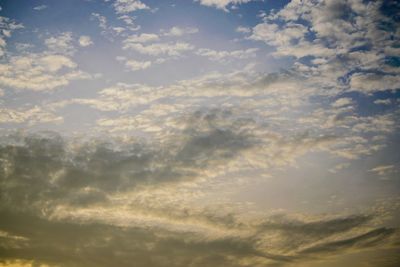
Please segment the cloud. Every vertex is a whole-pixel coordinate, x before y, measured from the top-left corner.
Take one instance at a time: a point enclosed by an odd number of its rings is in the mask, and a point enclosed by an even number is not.
[[[400,88],[400,79],[398,75],[388,75],[374,74],[368,73],[366,74],[360,73],[351,76],[350,84],[352,89],[368,93],[380,90],[394,90]]]
[[[205,211],[189,212],[181,218],[180,227],[189,226],[192,218],[192,230],[180,232],[162,227],[121,226],[103,222],[74,220],[70,218],[56,220],[33,214],[6,210],[1,210],[2,219],[0,227],[7,235],[3,240],[2,253],[3,259],[28,261],[34,264],[55,264],[62,266],[108,266],[116,263],[120,266],[130,266],[134,260],[136,266],[205,266],[227,265],[236,267],[245,266],[284,266],[289,263],[296,264],[306,263],[311,258],[323,259],[333,253],[350,253],[364,250],[383,249],[382,245],[390,246],[391,240],[395,233],[393,229],[379,228],[368,228],[357,234],[364,226],[369,218],[361,216],[345,217],[336,219],[311,221],[270,220],[271,227],[267,227],[263,224],[251,223],[239,220],[234,216],[215,214]],[[202,228],[207,232],[214,232],[214,236],[207,238],[196,232]],[[320,227],[325,225],[334,227],[338,226],[340,230],[326,231]],[[30,221],[30,227],[26,227],[26,221]],[[348,237],[340,237],[345,233]],[[272,232],[276,233],[273,239]]]
[[[115,38],[119,36],[123,36],[125,37],[130,35],[130,31],[138,31],[142,26],[135,24],[135,17],[130,16],[126,14],[119,14],[117,18],[126,25],[122,25],[116,21],[112,22],[117,24],[111,25],[108,20],[107,17],[101,14],[93,12],[90,17],[91,21],[92,20],[98,21],[98,25],[101,30],[101,34],[109,40],[111,41],[115,41]]]
[[[125,32],[128,28],[132,28],[132,25],[129,25],[127,28],[118,26],[113,26],[108,24],[108,22],[107,17],[104,16],[98,13],[91,13],[91,20],[96,20],[98,21],[98,25],[101,30],[101,34],[107,38],[108,40],[113,41],[115,37],[120,35]]]
[[[289,23],[284,26],[284,28],[280,28],[277,24],[263,23],[264,24],[259,24],[254,27],[252,35],[251,34],[250,39],[256,40],[260,40],[264,41],[269,44],[280,47],[281,46],[288,46],[293,42],[297,41],[303,37],[307,31],[307,28],[301,24]]]
[[[63,121],[63,118],[45,110],[44,110],[38,106],[28,109],[24,110],[20,109],[14,109],[0,108],[1,113],[0,118],[0,123],[28,123],[28,125],[33,125],[39,123],[48,123],[50,122],[55,123],[59,123]]]
[[[92,45],[93,43],[90,37],[88,36],[80,36],[79,41],[79,45],[83,47],[86,47]]]
[[[150,95],[149,93],[155,88],[148,86],[139,84],[135,84],[131,85],[122,83],[119,83],[115,85],[101,90],[98,94],[98,98],[78,98],[69,100],[65,100],[58,103],[53,103],[54,108],[61,107],[74,103],[77,104],[87,105],[93,108],[103,111],[117,111],[121,113],[126,113],[130,108],[148,104],[148,103],[157,99],[160,97],[159,93],[154,92]]]
[[[139,0],[116,0],[113,5],[117,14],[124,14],[132,12],[139,10],[143,10],[148,9],[150,8],[145,4]]]
[[[365,110],[363,103],[379,103],[375,98],[396,97],[390,92],[375,92],[396,89],[398,70],[385,55],[396,54],[397,31],[388,32],[394,21],[382,13],[376,1],[299,1],[293,0],[281,10],[266,14],[254,28],[237,28],[249,38],[243,44],[259,40],[274,50],[273,57],[290,56],[272,67],[294,63],[290,68],[273,73],[263,73],[261,64],[242,64],[239,71],[231,71],[232,66],[219,66],[220,71],[208,72],[200,68],[201,75],[174,82],[153,85],[118,83],[115,79],[126,78],[126,82],[147,77],[114,72],[103,81],[107,84],[91,83],[80,90],[54,92],[46,94],[18,90],[49,91],[69,84],[74,80],[92,78],[80,69],[73,55],[77,45],[86,46],[92,42],[75,33],[66,32],[46,37],[48,51],[32,53],[20,45],[21,50],[7,52],[0,65],[0,86],[5,87],[0,108],[0,121],[4,127],[0,135],[0,264],[18,264],[30,266],[132,266],[229,266],[233,267],[296,266],[329,265],[328,259],[357,256],[357,264],[363,264],[379,251],[398,262],[399,234],[392,226],[398,213],[399,201],[389,200],[390,209],[379,205],[366,210],[355,204],[373,202],[375,197],[397,192],[390,180],[377,187],[371,176],[395,175],[398,171],[395,160],[383,147],[395,150],[391,138],[397,138],[398,106],[394,99],[391,106]],[[238,60],[242,63],[261,55],[262,51],[252,48],[233,50],[196,49],[194,45],[174,39],[197,32],[196,28],[176,27],[151,33],[134,33],[138,28],[130,12],[148,8],[144,2],[126,1],[108,1],[118,14],[112,19],[93,12],[92,17],[106,37],[120,37],[109,47],[122,46],[127,55],[116,58],[125,70],[138,71],[186,54],[194,55],[197,61],[207,59],[227,63]],[[262,203],[264,199],[275,200],[266,193],[275,191],[273,186],[280,183],[293,189],[293,196],[283,197],[275,203]],[[266,213],[246,202],[234,203],[238,199],[258,199],[262,207],[294,205],[287,211]],[[227,10],[247,1],[200,1],[201,4]],[[56,132],[35,132],[36,129],[63,122],[63,137]],[[348,195],[347,203],[332,207],[329,194],[338,189],[336,202]],[[0,32],[3,48],[12,31],[9,22]],[[333,186],[311,195],[305,194],[326,183]],[[331,215],[317,215],[313,205],[318,205]],[[360,187],[360,195],[352,195],[352,188],[341,189],[351,185]],[[313,184],[301,183],[304,175]],[[375,161],[380,154],[389,161]],[[310,213],[293,214],[298,208]],[[299,204],[305,198],[311,201],[307,205]],[[363,262],[359,253],[370,257]],[[9,125],[21,131],[8,130]],[[348,176],[339,176],[339,169]],[[373,166],[369,162],[380,162]]]
[[[17,43],[16,46],[17,51],[21,52],[26,51],[34,47],[34,45],[33,44],[25,43]]]
[[[256,48],[249,48],[244,50],[224,51],[218,51],[210,49],[206,49],[202,48],[203,49],[198,49],[196,52],[197,55],[206,57],[210,60],[216,61],[225,62],[237,59],[247,59],[256,57],[256,52],[259,50]]]
[[[47,8],[47,5],[40,5],[33,8],[33,9],[37,11],[39,11],[43,10]]]
[[[124,41],[123,49],[128,50],[133,50],[143,54],[154,56],[162,55],[175,56],[180,56],[184,52],[189,51],[194,49],[194,46],[190,44],[185,42],[167,43],[154,43],[146,45],[140,43],[132,42],[128,39]]]
[[[224,10],[224,11],[228,11],[228,9],[227,7],[231,5],[235,5],[247,3],[253,0],[195,0],[199,2],[200,2],[201,5],[213,7]]]
[[[136,19],[128,15],[121,15],[123,16],[119,16],[118,19],[122,20],[127,26],[128,29],[132,31],[136,31],[140,29],[141,27],[140,25],[136,25],[136,24],[134,20]]]
[[[353,102],[351,98],[343,97],[344,98],[340,98],[336,100],[331,105],[336,108],[346,106],[352,104]]]
[[[9,62],[4,64],[0,64],[0,84],[17,89],[27,89],[35,91],[44,91],[67,85],[73,80],[88,79],[92,77],[90,75],[77,69],[77,65],[70,58],[63,55],[41,54],[30,53],[22,56],[14,56],[9,58]]]
[[[124,40],[124,44],[133,43],[145,43],[149,42],[158,41],[159,40],[159,36],[156,34],[143,33],[139,35],[134,35],[130,36]]]
[[[374,102],[374,104],[383,105],[390,105],[392,103],[391,99],[376,99],[378,100],[374,100],[373,104]]]
[[[57,35],[59,36],[54,36],[47,38],[44,42],[51,52],[56,53],[64,54],[66,55],[70,55],[74,53],[75,52],[75,48],[73,44],[72,32],[64,32],[64,33]]]
[[[0,16],[0,57],[4,56],[5,52],[6,44],[6,39],[10,37],[13,31],[24,28],[23,24],[15,22],[15,21],[6,17]]]
[[[101,141],[88,142],[79,144],[69,143],[53,132],[11,138],[1,146],[1,176],[3,204],[19,206],[22,210],[37,207],[47,206],[51,209],[61,205],[88,205],[106,201],[107,197],[117,193],[128,192],[139,186],[154,186],[167,185],[171,183],[191,181],[201,178],[200,174],[207,168],[211,169],[233,160],[242,152],[254,146],[258,142],[245,128],[245,124],[237,125],[236,120],[212,111],[208,113],[199,112],[188,118],[183,130],[167,137],[162,144],[133,141],[126,143],[116,143]],[[219,124],[219,116],[225,116],[224,129]],[[12,142],[13,138],[18,142]]]
[[[152,64],[151,61],[141,61],[131,60],[127,60],[125,63],[125,67],[130,70],[133,71],[141,70],[149,68]]]
[[[188,28],[183,28],[175,26],[173,27],[164,33],[165,36],[173,36],[177,37],[189,34],[193,34],[198,32],[198,29],[196,28],[186,27]]]
[[[269,125],[257,128],[257,134],[265,143],[262,151],[254,151],[247,156],[253,166],[279,168],[279,166],[295,165],[297,159],[309,153],[323,151],[335,157],[350,159],[357,159],[381,150],[385,147],[386,138],[395,132],[396,118],[390,114],[369,116],[358,114],[356,101],[347,97],[334,98],[330,105],[321,107],[319,103],[315,106],[307,100],[317,91],[304,80],[292,72],[275,73],[266,75],[243,72],[233,72],[228,74],[212,73],[189,80],[184,80],[168,86],[150,86],[143,84],[118,84],[100,91],[96,98],[77,98],[53,104],[55,109],[72,103],[85,105],[103,112],[102,118],[97,120],[96,125],[101,129],[113,134],[127,134],[131,131],[137,131],[148,136],[163,138],[167,132],[173,132],[181,128],[176,119],[194,108],[213,108],[219,106],[234,108],[250,117],[258,117],[258,125]],[[292,110],[306,109],[310,112],[294,114],[290,119],[281,115]],[[119,116],[109,116],[111,111],[117,112]],[[285,129],[298,129],[290,134]],[[232,101],[238,103],[232,106]]]
[[[136,34],[128,36],[127,38],[123,40],[123,50],[132,50],[144,55],[157,56],[163,55],[171,57],[179,57],[183,53],[194,49],[194,46],[188,43],[184,42],[159,42],[160,36],[156,34],[148,33],[143,33],[139,35]],[[178,34],[186,34],[186,32],[181,32]],[[165,60],[159,59],[160,62]],[[170,34],[169,32],[165,34]]]
[[[243,33],[250,33],[251,31],[251,29],[247,27],[242,26],[238,26],[236,29],[236,32]]]
[[[386,1],[377,1],[372,4],[357,0],[351,1],[292,1],[279,11],[273,11],[263,17],[263,22],[253,27],[252,33],[247,39],[262,41],[275,48],[274,57],[292,57],[296,60],[306,57],[311,57],[313,65],[303,68],[304,75],[310,75],[315,80],[319,79],[319,86],[331,87],[332,90],[340,88],[368,93],[382,90],[395,89],[399,87],[397,77],[398,69],[389,67],[386,58],[393,52],[400,37],[396,34],[394,29],[398,28],[398,21],[384,12]],[[380,21],[385,21],[388,27],[381,27]],[[391,8],[396,9],[394,4]]]
[[[380,176],[388,176],[386,175],[391,174],[396,171],[396,167],[393,165],[382,165],[375,167],[369,170],[371,172],[373,172]]]
[[[120,266],[129,266],[134,261],[137,266],[205,266],[225,265],[232,266],[271,266],[306,262],[311,258],[324,259],[328,256],[356,252],[361,250],[395,246],[396,233],[393,229],[377,227],[374,221],[379,215],[364,215],[317,217],[279,215],[269,216],[262,214],[249,216],[242,210],[230,210],[230,206],[196,207],[185,195],[183,203],[175,190],[190,190],[194,196],[197,189],[186,182],[203,181],[214,169],[228,169],[233,161],[241,163],[247,152],[264,151],[275,159],[280,156],[285,158],[314,143],[321,145],[324,140],[313,140],[305,135],[279,140],[275,147],[285,154],[274,153],[273,144],[264,145],[258,135],[259,129],[254,127],[254,121],[230,110],[212,109],[188,113],[178,119],[181,129],[163,138],[161,143],[155,140],[123,139],[92,140],[66,139],[55,133],[49,132],[3,136],[0,143],[0,212],[1,218],[2,260],[19,260],[40,264],[71,266],[105,266],[116,263]],[[207,183],[216,177],[210,174]]]
[[[97,19],[99,23],[99,27],[104,30],[106,30],[108,28],[107,23],[107,18],[98,13],[92,13],[91,16],[92,19]]]

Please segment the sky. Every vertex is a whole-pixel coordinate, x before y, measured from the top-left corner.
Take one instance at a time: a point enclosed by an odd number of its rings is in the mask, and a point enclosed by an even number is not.
[[[377,0],[162,0],[0,0],[0,266],[100,267],[105,266],[166,267],[343,267],[395,267],[400,266],[400,48],[400,2]]]

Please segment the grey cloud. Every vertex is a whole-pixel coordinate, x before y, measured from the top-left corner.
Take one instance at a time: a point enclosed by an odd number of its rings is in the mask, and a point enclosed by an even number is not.
[[[99,224],[79,224],[67,222],[54,222],[27,215],[2,212],[2,216],[8,218],[0,223],[2,229],[12,233],[27,236],[29,240],[16,243],[4,242],[0,249],[0,254],[4,260],[14,258],[32,260],[38,265],[43,263],[61,266],[108,266],[112,265],[125,266],[174,266],[199,266],[203,264],[213,266],[217,263],[226,263],[231,261],[225,257],[229,255],[235,255],[242,256],[256,253],[249,243],[238,240],[226,239],[209,242],[199,242],[185,241],[184,236],[179,236],[166,232],[162,232],[155,230],[149,231],[136,228],[122,228]],[[29,228],[25,223],[29,220]]]
[[[268,222],[261,225],[261,229],[276,230],[283,230],[289,232],[296,233],[300,233],[318,238],[329,236],[341,232],[346,231],[358,226],[365,224],[372,219],[370,216],[366,216],[358,215],[360,216],[355,216],[340,218],[336,218],[329,220],[314,221],[307,223],[300,221],[291,221],[285,220],[272,223]]]
[[[375,246],[379,244],[386,238],[393,234],[396,231],[393,229],[379,228],[370,231],[366,233],[350,238],[342,240],[330,242],[312,247],[304,250],[303,249],[302,253],[309,254],[313,253],[315,254],[319,253],[319,254],[331,252],[336,252],[336,251],[355,247],[360,248],[364,248],[371,247]]]
[[[107,220],[107,215],[97,218],[83,218],[71,216],[57,217],[56,208],[61,206],[84,211],[88,208],[96,209],[119,208],[108,200],[115,194],[132,190],[139,190],[147,185],[159,187],[197,179],[203,171],[224,166],[240,154],[261,144],[260,140],[251,132],[258,126],[253,120],[226,109],[198,110],[179,119],[183,129],[168,136],[161,143],[141,141],[120,143],[116,140],[94,140],[77,144],[51,132],[29,135],[15,135],[1,140],[0,151],[0,234],[0,261],[19,259],[63,267],[82,266],[133,266],[188,266],[283,266],[289,263],[300,263],[311,258],[369,248],[384,244],[397,233],[392,229],[378,228],[369,223],[375,217],[363,215],[326,219],[290,219],[286,217],[275,217],[257,220],[242,218],[238,212],[225,213],[223,208],[216,210],[180,209],[161,204],[158,210],[139,201],[130,203],[132,210],[125,211],[127,216],[144,211],[162,222],[156,225],[148,224],[128,223],[123,226]],[[279,143],[280,147],[296,145],[297,149],[289,149],[285,155],[309,146],[313,143],[329,141],[330,137],[311,137],[308,133]]]
[[[55,204],[66,202],[72,204],[93,204],[106,200],[108,194],[129,190],[139,185],[153,185],[181,181],[189,181],[195,179],[203,168],[224,164],[245,150],[253,146],[257,141],[250,133],[243,130],[243,123],[232,117],[225,116],[224,125],[220,125],[213,116],[218,116],[218,109],[210,112],[198,113],[194,116],[181,133],[173,135],[162,144],[140,141],[123,144],[118,144],[108,141],[96,141],[88,142],[78,145],[72,144],[55,133],[45,133],[16,138],[16,142],[5,142],[0,148],[2,205],[14,205],[22,207],[28,207],[36,204],[41,205],[39,202]]]
[[[1,210],[0,230],[9,233],[8,237],[3,237],[0,249],[0,259],[5,260],[17,259],[31,261],[36,265],[45,264],[61,266],[108,266],[117,264],[119,266],[152,266],[156,267],[169,266],[265,266],[283,266],[287,263],[298,263],[317,257],[322,257],[328,253],[342,253],[349,249],[357,249],[373,247],[385,243],[387,238],[394,234],[394,229],[377,228],[357,235],[351,234],[351,230],[359,230],[359,222],[363,221],[362,216],[320,221],[308,223],[298,221],[297,224],[304,227],[292,227],[289,221],[282,221],[266,229],[264,224],[256,224],[250,228],[252,234],[240,237],[225,236],[212,239],[199,238],[191,233],[178,233],[159,228],[121,227],[99,223],[82,223],[69,220],[51,220],[28,213],[20,213],[13,211]],[[292,240],[301,239],[303,243],[289,246],[268,238],[263,239],[261,235],[275,229],[280,229],[284,237]],[[333,235],[335,241],[323,240],[317,244],[304,238],[299,238],[294,232],[300,233],[305,236],[312,235],[316,232],[324,235]],[[328,230],[323,234],[324,230],[323,225],[333,226],[337,225],[339,230],[332,231]],[[261,241],[274,244],[273,248],[263,247]],[[345,238],[336,235],[348,232],[351,237]],[[227,225],[227,228],[236,227]]]

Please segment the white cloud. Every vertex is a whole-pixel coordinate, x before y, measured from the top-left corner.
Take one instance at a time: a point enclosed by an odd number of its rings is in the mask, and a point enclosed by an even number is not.
[[[113,5],[117,14],[123,14],[132,12],[138,10],[149,9],[149,7],[145,4],[139,0],[116,0]]]
[[[25,51],[29,49],[34,47],[34,45],[33,44],[25,43],[16,43],[16,49],[21,52],[24,51]]]
[[[99,23],[99,27],[104,30],[106,30],[108,28],[107,25],[107,19],[106,17],[101,15],[98,13],[92,13],[91,16],[92,19],[97,19]]]
[[[14,109],[0,108],[0,123],[26,123],[29,125],[33,125],[39,123],[59,123],[63,121],[63,118],[47,111],[42,108],[38,106],[28,109],[24,110],[20,109]]]
[[[251,31],[251,29],[247,27],[242,26],[238,26],[236,29],[236,32],[243,33],[250,33]]]
[[[156,34],[143,33],[139,35],[132,35],[125,39],[123,42],[125,45],[131,43],[144,43],[151,42],[159,40],[159,36]]]
[[[367,2],[358,0],[348,1],[318,1],[306,0],[304,1],[292,1],[279,11],[263,16],[263,22],[255,26],[249,39],[262,41],[275,49],[274,56],[278,57],[289,56],[298,59],[308,56],[315,57],[310,60],[315,66],[311,68],[303,68],[303,74],[318,82],[319,86],[327,88],[359,90],[366,93],[379,90],[394,89],[398,88],[399,80],[395,77],[398,71],[385,64],[385,54],[395,52],[400,36],[385,28],[380,26],[379,21],[386,21],[391,28],[398,24],[380,11],[381,1]],[[353,73],[362,70],[366,70],[380,74],[371,74]],[[351,80],[345,77],[353,74]]]
[[[63,67],[72,69],[77,67],[76,63],[75,63],[69,58],[64,56],[58,55],[45,55],[38,60],[41,64],[41,66],[45,68],[51,72],[55,72],[59,71]]]
[[[39,11],[43,10],[47,8],[47,5],[40,5],[33,8],[33,9],[37,11]]]
[[[110,29],[116,33],[118,35],[127,30],[123,27],[110,27]]]
[[[338,108],[336,107],[341,107],[349,105],[353,103],[353,102],[351,98],[343,97],[345,98],[340,98],[336,100],[336,101],[331,104],[332,106]]]
[[[202,56],[206,57],[211,60],[216,61],[225,62],[236,59],[245,59],[252,58],[256,57],[256,52],[259,50],[256,48],[251,48],[243,50],[223,51],[218,51],[210,49],[200,49],[196,51],[196,54]]]
[[[72,41],[73,43],[72,33],[70,32],[64,32],[64,33],[54,36],[47,38],[44,42],[45,44],[52,52],[70,55],[74,53],[75,51],[75,46],[74,48]]]
[[[289,23],[282,28],[276,24],[272,23],[263,23],[256,25],[253,29],[253,34],[248,38],[255,40],[260,40],[265,42],[268,44],[279,47],[278,49],[282,46],[289,46],[293,41],[302,39],[307,32],[307,28],[300,24]]]
[[[373,102],[374,104],[383,105],[390,105],[391,103],[391,99],[378,99]]]
[[[128,50],[133,50],[139,53],[154,56],[164,55],[171,56],[180,56],[184,52],[189,51],[194,49],[194,46],[188,43],[184,42],[157,42],[161,37],[156,34],[147,33],[143,33],[139,35],[132,35],[123,40],[123,49]]]
[[[171,28],[171,29],[164,33],[165,36],[177,36],[175,37],[182,36],[188,34],[193,34],[198,32],[198,29],[196,28],[186,27],[188,28],[183,28],[175,26]]]
[[[142,54],[153,55],[151,56],[156,56],[164,54],[170,56],[179,56],[184,52],[189,51],[194,49],[194,46],[190,44],[185,42],[167,43],[155,43],[147,45],[144,45],[140,43],[136,43],[124,42],[124,44],[123,49],[127,49],[136,51]]]
[[[11,37],[11,33],[16,30],[24,28],[23,24],[17,23],[15,21],[5,17],[0,16],[0,57],[2,57],[5,53],[5,49],[7,44],[6,41],[7,38]]]
[[[92,45],[93,43],[90,37],[88,36],[83,35],[85,36],[80,36],[79,41],[79,45],[83,47],[86,47]]]
[[[116,36],[122,35],[129,31],[135,31],[141,28],[137,25],[134,25],[133,20],[133,18],[131,18],[127,15],[123,15],[118,17],[118,19],[122,20],[126,25],[122,26],[119,26],[109,25],[108,21],[106,17],[98,13],[91,13],[91,20],[95,20],[98,21],[98,25],[101,30],[101,34],[109,40],[114,41]]]
[[[373,172],[380,176],[386,176],[395,172],[395,168],[396,169],[394,165],[380,165],[378,166],[373,168],[368,171]]]
[[[386,90],[390,89],[392,90],[400,88],[400,77],[397,75],[391,75],[373,74],[369,73],[365,74],[361,73],[357,73],[353,75],[352,74],[350,82],[351,89],[356,90],[362,91],[367,93],[382,90]]]
[[[23,56],[17,56],[11,57],[8,63],[0,64],[0,84],[17,89],[27,89],[36,91],[49,90],[62,86],[68,85],[73,80],[88,79],[92,77],[90,75],[77,69],[77,65],[69,58],[62,55],[40,54],[35,54],[31,53]]]
[[[127,60],[125,63],[125,65],[129,70],[134,71],[141,70],[149,68],[152,64],[151,61],[141,61],[131,60]]]
[[[118,17],[118,19],[122,20],[126,24],[128,29],[132,31],[136,31],[140,29],[141,27],[140,25],[136,25],[134,18],[128,15],[123,15]]]
[[[225,11],[228,11],[227,7],[230,5],[234,5],[247,3],[255,0],[194,0],[200,2],[201,5],[216,7],[216,8],[221,9]]]

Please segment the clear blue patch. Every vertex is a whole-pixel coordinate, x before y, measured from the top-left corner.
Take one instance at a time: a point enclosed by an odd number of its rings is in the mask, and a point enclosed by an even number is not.
[[[387,57],[385,58],[385,62],[388,66],[389,65],[393,67],[400,67],[400,57],[396,56],[389,56],[391,57]]]

